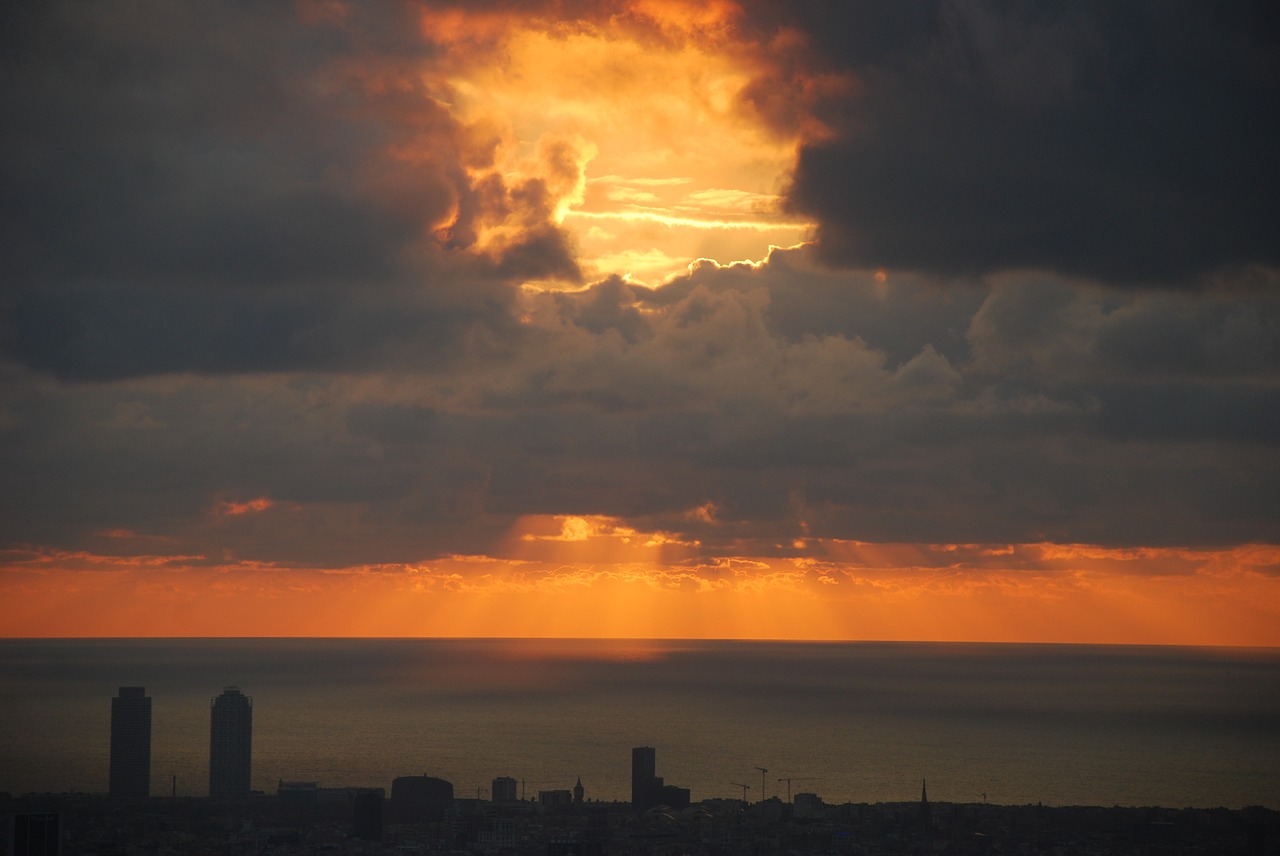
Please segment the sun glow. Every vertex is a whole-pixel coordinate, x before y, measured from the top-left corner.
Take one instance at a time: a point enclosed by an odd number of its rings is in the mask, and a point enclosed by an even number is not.
[[[556,218],[572,232],[585,273],[592,278],[618,273],[653,282],[677,271],[694,258],[760,258],[770,244],[789,245],[801,241],[810,225],[780,216],[776,194],[794,159],[800,132],[782,133],[767,127],[743,99],[752,82],[772,74],[773,55],[764,46],[734,41],[731,31],[738,7],[730,3],[637,2],[607,20],[558,22],[529,18],[498,20],[498,15],[431,9],[422,13],[423,36],[446,51],[430,70],[441,78],[433,84],[454,113],[473,128],[486,129],[497,141],[495,169],[513,182],[538,176],[556,198]],[[573,152],[549,170],[548,145]],[[480,243],[500,240],[500,233],[491,230]]]
[[[98,636],[259,635],[267,625],[281,636],[432,636],[995,641],[1280,646],[1280,550],[1253,544],[1226,550],[1134,550],[1064,544],[877,544],[810,539],[808,555],[789,557],[708,556],[694,543],[659,532],[644,532],[603,516],[522,517],[497,556],[449,556],[420,564],[321,568],[176,555],[109,556],[83,552],[9,551],[0,561],[0,636]]]

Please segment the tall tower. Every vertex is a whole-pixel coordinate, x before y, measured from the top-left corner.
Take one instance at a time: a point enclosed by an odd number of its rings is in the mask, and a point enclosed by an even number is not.
[[[647,809],[656,802],[656,791],[658,786],[656,780],[656,750],[651,747],[637,747],[632,749],[632,803],[635,808]]]
[[[517,802],[517,782],[513,777],[501,776],[492,780],[491,787],[491,797],[493,802]]]
[[[109,780],[109,792],[112,797],[149,797],[152,699],[145,694],[145,687],[120,687],[118,696],[112,699]]]
[[[246,696],[236,687],[230,686],[211,702],[210,780],[209,795],[213,798],[221,798],[247,796],[250,791],[252,716],[252,699]]]

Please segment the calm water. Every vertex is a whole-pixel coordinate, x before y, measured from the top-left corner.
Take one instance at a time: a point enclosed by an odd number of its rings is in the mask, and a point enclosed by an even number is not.
[[[226,685],[236,684],[254,699],[254,787],[273,793],[279,779],[389,787],[394,776],[427,773],[451,780],[459,796],[473,795],[500,774],[525,780],[528,797],[542,789],[571,787],[580,774],[589,799],[628,799],[631,746],[656,746],[658,774],[702,797],[742,797],[741,782],[759,799],[763,766],[766,795],[786,796],[788,776],[793,792],[814,791],[830,802],[911,800],[927,777],[931,800],[1014,803],[1280,807],[1280,650],[984,645],[452,640],[0,640],[0,791],[106,791],[111,697],[121,685],[144,685],[153,700],[152,794],[168,793],[175,775],[180,796],[206,793],[210,700]]]

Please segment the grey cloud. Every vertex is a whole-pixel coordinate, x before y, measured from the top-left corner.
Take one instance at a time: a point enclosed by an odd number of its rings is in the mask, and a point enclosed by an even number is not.
[[[35,289],[8,296],[2,342],[11,357],[31,367],[66,378],[98,380],[176,372],[222,373],[315,370],[370,370],[395,366],[442,370],[460,360],[506,349],[500,338],[519,335],[504,292],[497,284],[477,282],[467,302],[453,306],[410,284],[372,286],[365,292],[325,287],[178,291],[150,288],[95,288],[88,286]]]
[[[1041,386],[1090,378],[1128,379],[1141,384],[1164,382],[1172,379],[1264,382],[1275,378],[1280,366],[1280,297],[1274,291],[1226,288],[1199,294],[1158,291],[1121,294],[1087,283],[1039,274],[1013,274],[988,278],[990,289],[981,307],[973,315],[967,332],[974,369],[1011,384],[1029,381]]]
[[[9,263],[0,297],[0,352],[18,362],[68,378],[114,378],[184,371],[215,373],[309,369],[364,369],[436,361],[461,340],[496,342],[511,334],[513,283],[528,277],[579,277],[568,236],[551,222],[551,206],[537,180],[511,186],[494,176],[485,187],[498,216],[520,214],[520,226],[503,246],[475,251],[475,214],[444,242],[431,233],[479,193],[467,171],[493,157],[493,142],[475,138],[423,84],[411,65],[429,60],[434,48],[413,38],[413,6],[357,9],[343,26],[305,24],[293,6],[241,8],[123,2],[88,6],[55,3],[8,14],[7,50],[0,65],[0,109],[11,118],[0,135],[0,252]],[[423,152],[412,161],[393,156],[394,147]]]
[[[613,329],[628,342],[633,344],[651,333],[650,327],[639,310],[642,298],[638,288],[626,283],[620,276],[612,276],[590,286],[584,293],[557,295],[556,300],[566,319],[576,326],[596,334]]]
[[[1098,332],[1097,351],[1100,359],[1123,371],[1159,376],[1168,375],[1206,376],[1228,378],[1274,377],[1280,369],[1280,298],[1261,298],[1245,301],[1218,294],[1200,299],[1140,300],[1110,314]]]
[[[954,362],[967,360],[969,346],[966,333],[971,315],[982,305],[987,291],[980,280],[950,280],[895,271],[879,283],[873,269],[833,271],[822,265],[812,245],[793,249],[773,249],[767,264],[760,267],[699,265],[687,275],[677,277],[653,292],[637,290],[637,299],[648,306],[664,306],[684,296],[698,283],[711,290],[765,288],[770,296],[766,312],[771,331],[792,342],[807,336],[835,336],[860,339],[887,355],[894,366],[912,359],[927,344]]]
[[[1230,383],[1141,383],[1105,384],[1097,389],[1102,430],[1108,435],[1123,439],[1196,441],[1201,440],[1280,446],[1280,391],[1270,384]]]
[[[817,239],[826,258],[835,263],[967,275],[1030,266],[1122,284],[1198,285],[1216,269],[1250,263],[1279,264],[1280,167],[1271,152],[1279,128],[1273,104],[1280,98],[1280,20],[1264,3],[1032,3],[1015,0],[944,0],[876,10],[849,3],[832,13],[825,4],[792,4],[826,64],[857,76],[859,92],[823,108],[836,136],[803,147],[788,196],[792,209],[818,219]],[[860,29],[867,23],[886,39],[877,45]]]
[[[888,540],[1202,544],[1275,539],[1280,425],[1273,366],[1253,359],[1244,371],[1219,353],[1233,330],[1249,331],[1243,353],[1275,353],[1275,301],[1256,291],[1126,293],[1042,274],[1007,274],[948,289],[923,279],[878,284],[868,271],[824,272],[793,250],[758,266],[702,267],[656,291],[609,279],[580,292],[531,294],[517,307],[528,319],[479,358],[376,374],[303,372],[64,384],[8,365],[0,430],[5,476],[3,541],[119,549],[96,534],[117,527],[172,539],[173,550],[320,563],[421,560],[442,554],[495,551],[514,520],[524,514],[605,514],[698,539],[707,553],[741,550],[790,553],[798,536]],[[1165,330],[1174,344],[1138,351],[1156,354],[1158,367],[1114,350],[1134,329]],[[217,505],[261,497],[278,503],[257,515],[217,516]],[[828,313],[843,288],[857,311]],[[709,502],[717,509],[713,524],[689,514]]]
[[[10,390],[0,431],[0,463],[7,476],[1,497],[0,541],[6,544],[42,544],[104,552],[142,548],[150,552],[309,563],[321,565],[414,560],[439,553],[483,551],[511,520],[489,514],[477,501],[489,477],[483,458],[469,453],[453,434],[410,450],[399,440],[413,431],[413,418],[389,416],[385,409],[349,415],[346,402],[359,400],[361,382],[336,379],[243,378],[233,379],[169,378],[155,381],[65,385],[9,372],[4,379]],[[276,505],[260,513],[227,515],[220,512],[221,503],[242,503],[267,496]],[[106,540],[101,533],[116,529],[135,531],[143,540]],[[371,438],[369,429],[380,422],[379,436]]]

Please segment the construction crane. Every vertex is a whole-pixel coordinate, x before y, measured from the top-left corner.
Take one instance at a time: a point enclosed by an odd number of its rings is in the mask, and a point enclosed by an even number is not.
[[[762,784],[760,800],[762,802],[765,800],[766,792],[765,776],[769,770],[761,766],[754,767],[762,773]]]
[[[526,798],[526,791],[525,793],[526,784],[531,784],[538,785],[551,783],[547,780],[529,780],[527,781],[523,778],[520,779],[521,791],[520,800],[523,802]]]
[[[745,804],[747,801],[747,791],[749,790],[750,786],[746,784],[738,783],[730,783],[732,786],[743,788],[743,795],[742,799]]]
[[[797,782],[811,780],[811,777],[782,777],[777,779],[778,782],[783,782],[784,780],[787,784],[787,799],[788,803],[791,803],[791,782]]]

